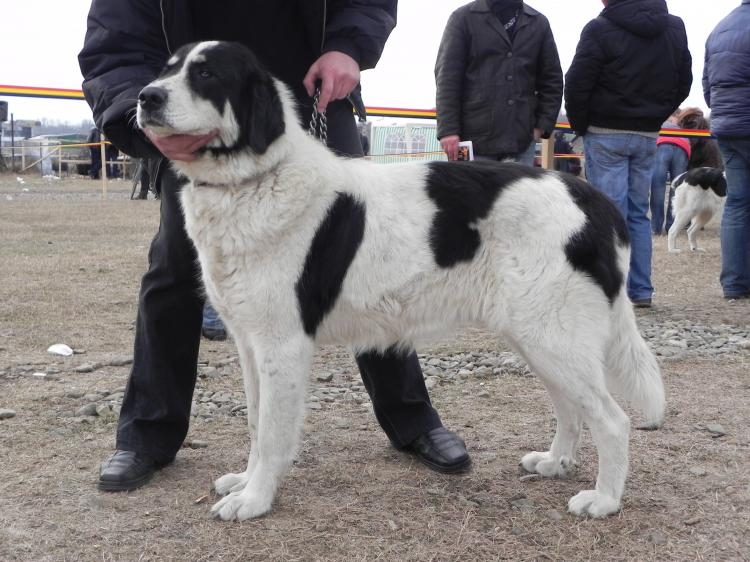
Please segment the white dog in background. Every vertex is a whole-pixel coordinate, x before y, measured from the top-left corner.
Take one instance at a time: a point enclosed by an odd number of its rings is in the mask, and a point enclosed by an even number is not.
[[[669,230],[667,239],[669,252],[679,252],[676,241],[678,234],[687,227],[687,235],[691,251],[697,251],[697,233],[716,215],[720,216],[726,196],[727,182],[724,174],[720,169],[709,167],[701,167],[692,169],[678,176],[672,183],[675,192],[673,202],[674,221]]]
[[[269,511],[280,481],[295,456],[305,412],[306,387],[313,354],[321,344],[344,344],[358,350],[410,349],[423,338],[474,325],[493,331],[522,355],[547,387],[556,412],[557,431],[549,451],[527,453],[520,461],[526,470],[550,477],[565,475],[574,465],[583,423],[589,427],[600,459],[595,489],[580,491],[567,503],[571,513],[599,517],[619,511],[628,467],[629,418],[611,395],[614,390],[644,413],[644,426],[657,427],[663,422],[665,399],[658,363],[641,336],[624,286],[629,260],[627,225],[609,200],[577,177],[513,164],[490,162],[424,162],[388,165],[338,157],[301,129],[288,87],[268,74],[249,50],[235,43],[209,42],[184,46],[170,59],[163,74],[140,93],[137,123],[159,134],[219,134],[195,161],[173,163],[189,181],[181,191],[187,231],[197,248],[206,290],[238,345],[248,403],[248,422],[252,443],[246,470],[218,478],[214,489],[225,496],[211,510],[223,520],[254,518]]]

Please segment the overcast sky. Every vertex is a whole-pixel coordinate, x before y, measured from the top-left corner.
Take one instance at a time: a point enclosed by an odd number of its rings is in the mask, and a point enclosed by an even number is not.
[[[89,4],[88,0],[23,0],[3,3],[2,28],[0,35],[0,84],[6,85],[80,89],[81,79],[76,57],[83,41]],[[460,0],[400,0],[398,24],[390,38],[377,68],[363,73],[362,81],[365,104],[371,106],[422,109],[434,108],[435,89],[433,69],[438,45],[447,19],[451,12],[467,2]],[[740,4],[740,0],[668,0],[669,10],[685,20],[693,62],[694,83],[689,97],[684,104],[705,107],[700,84],[705,39],[713,28],[727,13]],[[550,20],[564,72],[571,62],[582,27],[602,9],[601,0],[529,0],[529,4],[546,15]],[[50,100],[0,96],[4,100],[9,102],[9,110],[16,119],[50,119],[77,123],[91,116],[86,102],[73,100]]]

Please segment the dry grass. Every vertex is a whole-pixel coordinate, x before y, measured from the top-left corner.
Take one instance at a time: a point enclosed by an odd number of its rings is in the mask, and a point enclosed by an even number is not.
[[[115,424],[64,417],[82,403],[75,393],[123,387],[128,367],[106,367],[91,373],[74,373],[74,365],[130,354],[138,283],[146,264],[148,244],[158,223],[158,202],[128,201],[129,183],[112,184],[107,201],[101,199],[99,183],[72,179],[51,183],[27,176],[22,187],[13,176],[0,176],[0,408],[14,408],[17,416],[0,422],[0,560],[341,560],[461,561],[466,560],[745,560],[750,558],[750,501],[747,355],[716,360],[702,359],[664,363],[663,368],[669,396],[669,419],[663,431],[632,434],[631,470],[622,513],[604,520],[577,519],[565,513],[566,499],[594,481],[596,466],[589,436],[585,436],[580,469],[570,480],[519,480],[518,460],[528,450],[547,446],[555,427],[546,393],[535,379],[508,377],[468,381],[436,387],[431,394],[446,424],[465,436],[476,464],[465,476],[442,476],[391,449],[368,409],[342,400],[310,413],[299,458],[282,487],[271,515],[245,523],[224,523],[209,518],[212,479],[245,464],[247,441],[243,418],[223,418],[193,424],[189,438],[208,441],[207,449],[186,449],[146,487],[131,494],[103,494],[94,489],[98,463],[113,449]],[[689,318],[701,323],[747,325],[750,304],[723,302],[718,284],[718,242],[714,226],[702,235],[706,253],[667,255],[663,238],[655,246],[656,309],[645,313],[661,319]],[[485,334],[469,331],[455,340],[434,346],[434,353],[497,348]],[[233,355],[232,343],[207,343],[200,352],[208,362]],[[49,356],[47,346],[62,341],[86,353],[65,359]],[[208,389],[240,389],[239,374],[201,382]],[[61,371],[57,381],[38,381],[28,375],[53,366]],[[342,356],[341,350],[326,350],[317,358],[316,369]],[[729,435],[715,439],[703,428],[706,423],[721,423]],[[335,418],[349,418],[351,429],[331,429]],[[480,389],[489,391],[490,398],[476,398]],[[350,362],[347,379],[357,379]]]

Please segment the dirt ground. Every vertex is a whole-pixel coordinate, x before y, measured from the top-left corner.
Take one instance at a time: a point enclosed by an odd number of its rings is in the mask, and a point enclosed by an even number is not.
[[[124,387],[129,368],[111,359],[131,355],[137,291],[158,219],[158,201],[130,201],[130,182],[112,182],[104,198],[100,182],[71,178],[56,180],[0,175],[0,409],[14,409],[16,416],[0,420],[0,560],[47,561],[100,560],[440,561],[497,560],[737,561],[750,559],[749,352],[661,362],[668,394],[668,421],[661,431],[632,433],[630,473],[621,513],[603,520],[579,519],[565,512],[568,498],[593,484],[597,468],[589,434],[584,435],[579,469],[570,479],[524,479],[517,462],[528,450],[546,450],[554,431],[553,409],[537,379],[514,376],[446,381],[430,391],[445,424],[464,436],[474,461],[473,470],[462,476],[440,476],[390,446],[370,411],[355,403],[335,400],[308,414],[302,447],[269,515],[254,521],[227,523],[210,518],[212,480],[226,472],[245,469],[248,442],[244,417],[219,417],[192,425],[188,440],[200,447],[186,448],[145,487],[129,494],[102,494],[95,486],[99,463],[114,449],[115,421],[69,415],[80,406],[82,394]],[[655,307],[638,315],[658,322],[685,319],[707,325],[748,326],[750,302],[723,301],[718,281],[719,245],[715,224],[702,233],[703,253],[666,254],[666,239],[656,239],[654,257]],[[486,334],[471,331],[422,351],[435,355],[504,349]],[[333,359],[349,366],[345,376],[356,381],[356,369],[344,350],[324,350],[317,359],[310,386],[323,385],[314,376]],[[232,341],[202,343],[201,360],[209,364],[234,355]],[[241,390],[237,368],[231,375],[201,380],[202,388]],[[45,351],[53,343],[66,343],[78,352],[70,358],[54,356]],[[705,430],[707,424],[721,424],[727,434],[719,438]],[[106,365],[91,372],[75,371],[84,362]],[[37,371],[53,374],[51,380],[32,375]]]

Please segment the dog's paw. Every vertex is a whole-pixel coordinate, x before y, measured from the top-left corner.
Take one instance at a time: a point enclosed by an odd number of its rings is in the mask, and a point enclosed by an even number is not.
[[[579,516],[603,517],[617,512],[621,509],[619,501],[612,497],[602,493],[597,490],[585,490],[580,492],[571,498],[568,503],[568,511]]]
[[[223,496],[231,492],[241,491],[250,479],[246,472],[241,473],[229,473],[215,480],[214,485],[214,489],[216,493]]]
[[[552,456],[551,452],[532,452],[525,455],[521,460],[521,466],[528,472],[533,473],[537,473],[545,477],[562,477],[568,475],[575,465],[575,460],[565,456],[557,458]]]
[[[226,521],[235,520],[241,521],[258,517],[270,511],[272,502],[272,498],[263,498],[250,494],[243,490],[239,492],[232,492],[211,507],[211,514],[216,517]]]

